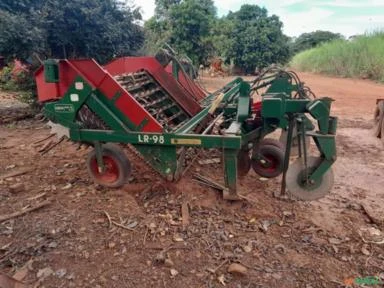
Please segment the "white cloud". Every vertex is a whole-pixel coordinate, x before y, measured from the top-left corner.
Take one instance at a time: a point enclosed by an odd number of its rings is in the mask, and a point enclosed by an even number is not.
[[[384,1],[382,0],[367,0],[363,1],[359,0],[335,0],[333,1],[317,1],[316,4],[317,5],[335,7],[343,7],[347,8],[360,7],[371,7],[369,8],[378,7],[384,7]]]
[[[284,25],[284,33],[290,36],[297,36],[303,33],[318,30],[326,30],[343,34],[348,37],[349,36],[363,33],[367,31],[378,29],[384,27],[384,16],[377,16],[379,15],[350,17],[346,12],[344,17],[335,14],[332,8],[345,8],[360,7],[377,8],[384,7],[384,0],[296,0],[214,0],[217,8],[219,16],[225,15],[230,11],[236,11],[244,4],[255,4],[267,8],[270,14],[275,14],[279,16]],[[132,2],[137,6],[141,6],[144,20],[148,19],[154,14],[155,0],[126,0]],[[311,7],[306,11],[294,12],[288,11],[287,6],[300,3],[305,7]]]
[[[284,24],[284,31],[287,35],[292,36],[297,36],[303,33],[318,30],[323,30],[324,25],[328,22],[330,17],[335,13],[330,10],[316,7],[304,12],[287,13],[280,9],[276,11],[276,13]]]

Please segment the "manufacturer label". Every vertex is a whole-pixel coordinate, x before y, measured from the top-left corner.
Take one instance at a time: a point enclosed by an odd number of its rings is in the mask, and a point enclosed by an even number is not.
[[[178,139],[172,138],[171,140],[171,144],[188,145],[201,145],[201,139]]]
[[[74,111],[74,106],[71,104],[57,104],[53,106],[55,107],[54,108],[55,112],[62,113],[73,113]]]
[[[165,143],[165,139],[164,136],[152,135],[148,135],[144,134],[142,135],[138,135],[138,141],[139,143],[154,144],[163,144]]]

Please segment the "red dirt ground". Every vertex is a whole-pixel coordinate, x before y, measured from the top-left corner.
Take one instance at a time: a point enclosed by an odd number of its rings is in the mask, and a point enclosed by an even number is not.
[[[337,141],[339,157],[335,166],[336,181],[332,193],[323,199],[309,203],[275,199],[272,192],[279,188],[279,179],[263,181],[253,172],[240,181],[240,190],[249,200],[235,203],[225,202],[217,192],[193,182],[189,174],[178,183],[166,184],[134,155],[127,152],[135,167],[129,184],[118,190],[101,188],[91,182],[85,168],[87,149],[65,141],[44,155],[38,151],[45,142],[33,144],[49,135],[49,131],[41,121],[34,118],[0,125],[0,176],[21,169],[29,170],[23,175],[0,180],[0,216],[14,212],[49,199],[50,205],[17,218],[0,223],[0,271],[12,276],[18,271],[27,273],[24,281],[34,287],[225,287],[344,287],[344,280],[351,278],[373,276],[384,277],[384,245],[365,243],[359,233],[362,228],[373,227],[384,231],[384,150],[381,142],[373,137],[371,120],[376,98],[384,98],[384,86],[363,80],[337,79],[316,75],[301,73],[303,79],[318,96],[330,96],[336,100],[333,111],[340,119]],[[219,164],[201,165],[196,164],[190,172],[198,171],[220,181],[223,174]],[[230,263],[239,263],[247,268],[247,275],[234,275],[227,272]],[[203,79],[209,89],[218,88],[228,82],[230,78]],[[182,205],[189,205],[190,217],[188,227],[182,227]],[[10,97],[1,93],[0,106],[8,105]],[[16,183],[23,183],[25,187],[16,192],[9,188]],[[117,223],[123,224],[127,229],[108,223],[107,214]],[[0,119],[7,119],[8,109],[0,109]],[[21,269],[28,261],[32,262],[27,269]]]

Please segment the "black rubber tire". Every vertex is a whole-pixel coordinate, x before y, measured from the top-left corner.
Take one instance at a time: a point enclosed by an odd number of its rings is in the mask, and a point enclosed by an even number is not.
[[[106,187],[113,188],[118,188],[122,186],[127,182],[130,175],[132,171],[130,162],[123,150],[117,145],[109,143],[102,145],[102,150],[103,160],[105,158],[110,159],[107,161],[113,161],[113,167],[116,173],[116,179],[105,180],[105,171],[104,175],[95,170],[95,160],[97,166],[96,153],[93,149],[88,155],[86,163],[88,172],[93,181],[98,184]]]
[[[384,136],[382,132],[384,124],[384,99],[383,101],[379,101],[376,107],[374,114],[374,133],[376,137],[380,138],[384,138],[383,136]]]
[[[280,141],[275,139],[269,138],[265,138],[263,139],[259,142],[258,146],[266,145],[270,145],[275,146],[283,150],[284,151],[285,151],[285,147],[283,143]]]
[[[240,151],[237,156],[237,173],[239,177],[243,177],[247,175],[251,168],[251,160],[250,158],[249,151],[244,150],[240,150]]]
[[[262,177],[267,178],[274,178],[280,175],[283,171],[285,154],[283,149],[273,145],[260,145],[255,152],[254,150],[254,155],[257,154],[261,155],[266,158],[273,162],[273,167],[265,167],[261,162],[256,160],[257,159],[252,159],[252,167],[255,172]]]

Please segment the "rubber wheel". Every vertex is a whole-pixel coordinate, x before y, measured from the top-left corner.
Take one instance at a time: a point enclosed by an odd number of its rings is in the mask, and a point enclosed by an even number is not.
[[[130,162],[124,152],[119,146],[110,143],[102,145],[102,152],[103,162],[105,167],[105,171],[101,172],[99,171],[98,166],[95,149],[88,154],[87,162],[87,169],[90,176],[94,182],[103,186],[113,188],[117,188],[123,186],[127,181],[131,173],[131,166]]]
[[[383,135],[382,131],[384,130],[383,125],[384,127],[384,101],[380,101],[377,105],[374,114],[374,133],[376,137],[380,138],[384,138]]]
[[[240,151],[237,156],[237,173],[239,177],[243,177],[247,175],[251,167],[251,159],[249,153],[249,151],[241,150]]]
[[[289,166],[286,177],[286,184],[289,191],[291,195],[300,200],[307,201],[311,201],[316,200],[323,197],[329,193],[333,185],[334,181],[334,174],[332,169],[330,168],[317,183],[307,184],[303,183],[302,179],[303,174],[305,170],[304,164],[302,158],[299,158],[293,163]],[[315,157],[309,157],[307,161],[307,165],[308,173],[312,173],[317,166],[320,159]]]
[[[270,145],[275,146],[283,150],[284,151],[285,151],[285,147],[283,143],[280,141],[275,139],[269,138],[265,138],[260,141],[258,146],[266,145]]]
[[[268,160],[268,165],[264,163],[259,159],[252,159],[252,167],[255,172],[259,175],[265,178],[274,178],[278,176],[283,172],[284,162],[285,153],[284,153],[283,149],[273,145],[262,145],[257,147],[255,152],[254,150],[254,155],[259,155]]]

